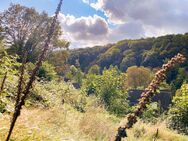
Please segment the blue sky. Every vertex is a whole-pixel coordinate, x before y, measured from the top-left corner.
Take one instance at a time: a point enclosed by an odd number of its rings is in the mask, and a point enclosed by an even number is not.
[[[60,21],[62,26],[63,34],[62,36],[71,42],[71,48],[86,47],[88,46],[103,45],[125,39],[136,39],[146,37],[154,37],[169,34],[173,34],[184,33],[188,32],[188,0],[134,0],[64,0],[61,12],[59,16]],[[9,7],[10,3],[18,3],[25,6],[30,7],[34,7],[38,11],[46,11],[49,15],[53,15],[57,5],[59,1],[57,0],[0,0],[0,10],[1,12]]]
[[[104,15],[104,13],[100,11],[98,11],[94,9],[87,4],[85,3],[81,0],[64,0],[63,2],[63,6],[61,12],[65,14],[75,15],[73,16],[77,17],[84,16],[88,16],[96,14],[104,18],[107,18]],[[6,9],[10,6],[10,3],[16,3],[29,7],[33,7],[39,11],[46,11],[50,15],[54,14],[54,12],[59,1],[57,0],[1,0],[0,3],[0,11],[2,11]]]

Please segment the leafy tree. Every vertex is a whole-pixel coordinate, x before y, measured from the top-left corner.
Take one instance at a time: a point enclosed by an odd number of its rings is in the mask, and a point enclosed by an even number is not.
[[[174,79],[172,79],[170,83],[172,91],[172,93],[173,91],[175,95],[176,90],[180,88],[181,88],[182,85],[184,81],[188,81],[188,73],[185,68],[180,68],[178,69],[177,69],[176,73],[175,71],[176,75],[174,75]]]
[[[67,58],[68,60],[69,54],[67,50],[56,50],[58,51],[53,51],[49,53],[48,57],[47,61],[48,59],[48,62],[54,66],[56,71],[58,75],[65,75],[65,74],[68,69]]]
[[[43,63],[40,69],[39,68],[39,72],[38,76],[41,78],[43,78],[49,81],[50,81],[56,78],[57,76],[57,74],[55,70],[55,67],[47,62],[46,60],[44,63],[43,61]]]
[[[42,45],[43,45],[48,33],[50,28],[50,24],[52,20],[52,18],[48,16],[45,12],[41,13],[38,13],[35,9],[26,7],[18,4],[11,4],[9,8],[0,14],[0,27],[2,27],[4,32],[0,33],[4,36],[5,40],[10,47],[9,47],[8,51],[12,53],[19,54],[17,55],[22,56],[24,50],[28,50],[28,57],[29,61],[36,61],[37,58],[39,53],[42,49]],[[57,24],[57,28],[56,29],[52,40],[51,49],[53,49],[52,47],[58,47],[62,46],[62,42],[60,45],[59,37],[61,34],[61,29],[59,24]],[[63,47],[68,47],[66,43]]]
[[[126,72],[127,76],[127,86],[133,88],[143,87],[145,88],[149,83],[151,79],[152,73],[150,69],[148,68],[143,67],[143,66],[140,67],[134,66],[130,67],[129,67]]]
[[[125,74],[121,73],[117,68],[111,67],[111,68],[102,72],[102,75],[88,74],[85,80],[84,81],[84,86],[83,88],[88,95],[94,94],[95,95],[99,98],[100,102],[104,103],[105,106],[107,110],[111,113],[117,114],[118,115],[122,115],[128,112],[129,111],[129,107],[127,99],[127,91],[124,86],[125,80]]]
[[[70,79],[68,80],[73,80],[73,79],[76,74],[76,72],[79,70],[73,65],[70,66],[70,71],[66,74],[66,78]]]
[[[126,50],[128,51],[124,51],[124,56],[122,60],[120,65],[120,69],[123,71],[125,71],[129,68],[127,67],[133,66],[137,65],[136,64],[135,52],[134,52],[131,50]]]
[[[113,45],[110,44],[102,47],[101,46],[97,46],[90,48],[82,48],[71,50],[70,51],[70,57],[68,59],[68,63],[72,65],[75,65],[76,67],[76,60],[79,60],[81,70],[85,72],[88,71],[89,67],[92,66],[91,62],[96,62],[96,58],[99,56],[100,56],[100,54],[105,52],[105,51]],[[94,63],[96,64],[98,63]]]
[[[10,76],[17,75],[18,73],[18,69],[20,65],[21,64],[17,62],[18,57],[17,55],[13,56],[12,55],[8,55],[7,52],[4,51],[0,56],[0,75],[3,76],[4,76],[4,75],[7,71]]]
[[[173,104],[169,111],[169,127],[178,131],[182,133],[184,133],[188,135],[188,86],[187,84],[183,84],[180,90],[177,91],[176,94],[173,98]]]
[[[157,67],[161,67],[162,64],[168,59],[174,56],[175,54],[180,53],[187,57],[188,57],[188,34],[186,33],[184,34],[172,35],[168,35],[155,38],[151,38],[132,40],[123,40],[118,42],[114,44],[111,44],[107,46],[99,46],[91,48],[78,49],[72,50],[71,51],[69,59],[69,63],[75,65],[75,60],[79,59],[80,61],[80,66],[82,70],[86,72],[93,64],[95,64],[99,65],[99,66],[102,71],[105,67],[109,68],[110,65],[117,66],[122,71],[126,71],[128,67],[133,66],[141,66],[154,68]],[[181,67],[188,69],[188,61],[186,61]],[[174,79],[169,79],[170,82]]]
[[[47,61],[43,62],[43,63],[38,72],[37,76],[41,79],[48,81],[50,81],[56,78],[57,78],[57,72],[55,71],[55,67]],[[33,63],[29,62],[28,64],[27,62],[26,68],[29,74],[30,73],[31,73],[35,66]]]
[[[70,71],[66,74],[66,78],[68,78],[68,79],[73,81],[73,83],[78,83],[80,87],[82,84],[82,80],[84,76],[84,75],[80,68],[76,68],[73,64],[71,67],[70,65]]]
[[[100,67],[97,65],[93,65],[93,67],[92,65],[88,71],[88,74],[96,74],[96,75],[100,74]]]
[[[0,112],[4,112],[8,110],[7,105],[11,105],[12,104],[9,104],[13,102],[10,100],[15,98],[15,89],[14,89],[16,86],[14,84],[15,79],[18,74],[18,67],[21,65],[17,61],[18,56],[15,56],[9,55],[5,52],[1,53],[3,54],[0,54],[0,87]],[[12,99],[8,99],[8,97],[10,98]]]
[[[16,122],[18,117],[20,116],[21,111],[22,107],[25,103],[25,101],[28,95],[29,94],[32,87],[33,83],[34,82],[38,71],[42,64],[42,63],[46,56],[47,51],[48,51],[50,46],[49,46],[52,40],[53,35],[55,31],[56,24],[58,19],[58,15],[61,9],[62,1],[63,0],[60,0],[56,10],[55,14],[51,23],[50,26],[46,39],[42,48],[43,48],[41,53],[40,54],[39,59],[37,60],[35,68],[33,69],[28,81],[26,85],[23,91],[23,81],[25,66],[27,54],[26,54],[28,50],[24,51],[23,56],[22,64],[21,69],[21,73],[19,78],[18,87],[16,102],[15,107],[14,113],[12,119],[8,133],[6,140],[7,141],[9,141],[10,138]]]

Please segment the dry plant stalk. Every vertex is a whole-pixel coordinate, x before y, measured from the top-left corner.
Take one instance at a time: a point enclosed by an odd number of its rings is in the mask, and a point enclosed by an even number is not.
[[[3,91],[6,79],[7,79],[7,73],[9,72],[6,72],[3,78],[3,80],[1,84],[0,91],[1,93]]]
[[[156,73],[154,78],[147,88],[144,91],[141,95],[141,97],[137,106],[136,107],[136,111],[135,109],[132,113],[128,114],[127,119],[127,123],[122,128],[121,125],[118,129],[118,132],[116,136],[115,137],[115,141],[121,141],[122,138],[127,137],[126,130],[127,129],[131,128],[137,121],[137,117],[139,117],[143,112],[146,108],[146,104],[148,104],[150,99],[151,98],[153,97],[161,82],[163,82],[166,78],[166,73],[171,69],[177,64],[183,63],[186,59],[182,54],[178,53],[175,57],[171,58],[172,59],[168,61],[166,65],[165,63],[160,70]]]
[[[49,45],[53,36],[53,34],[55,30],[56,22],[57,24],[58,15],[61,9],[61,7],[63,0],[60,0],[60,1],[56,10],[55,15],[52,22],[50,29],[42,51],[36,64],[35,68],[33,70],[28,82],[23,92],[22,89],[23,89],[22,87],[24,72],[26,60],[26,58],[24,58],[22,63],[21,72],[18,85],[17,97],[16,102],[15,109],[12,120],[9,131],[8,135],[6,139],[6,141],[9,141],[13,129],[17,119],[20,114],[22,107],[25,103],[25,100],[29,93],[33,83],[36,77],[36,75],[39,69],[42,64],[42,62],[45,58],[47,52],[49,48]],[[25,57],[27,56],[25,55],[24,55]]]

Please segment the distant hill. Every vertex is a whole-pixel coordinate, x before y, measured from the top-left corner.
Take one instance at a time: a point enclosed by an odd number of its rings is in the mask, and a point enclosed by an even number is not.
[[[70,56],[68,60],[69,64],[76,65],[76,62],[79,62],[80,64],[81,69],[85,72],[93,65],[95,64],[99,65],[101,69],[108,68],[110,65],[117,66],[120,70],[125,71],[130,66],[144,66],[153,68],[158,67],[159,67],[166,61],[173,56],[178,53],[181,53],[188,57],[188,33],[184,33],[186,34],[168,35],[155,38],[151,38],[132,40],[123,40],[118,42],[114,44],[110,44],[105,46],[97,46],[92,48],[88,48],[76,49],[70,51]],[[188,62],[187,62],[183,64],[183,68],[188,66]]]

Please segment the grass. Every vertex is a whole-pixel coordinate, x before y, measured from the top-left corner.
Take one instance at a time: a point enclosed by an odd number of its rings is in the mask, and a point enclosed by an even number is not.
[[[28,108],[24,108],[20,117],[17,122],[12,136],[11,141],[108,141],[116,132],[116,130],[121,120],[121,125],[124,121],[114,116],[109,114],[102,108],[92,108],[88,109],[86,113],[81,113],[77,111],[68,105],[66,103],[64,106],[56,108],[47,109],[33,108],[34,109]],[[126,141],[152,141],[156,133],[157,128],[159,129],[159,133],[157,141],[188,141],[188,136],[184,136],[170,130],[166,128],[164,123],[158,123],[154,125],[150,124],[142,123],[144,122],[139,121],[132,129],[128,130],[128,138],[126,138]],[[11,120],[10,115],[5,114],[0,116],[0,141],[4,141],[9,127],[10,121]]]

